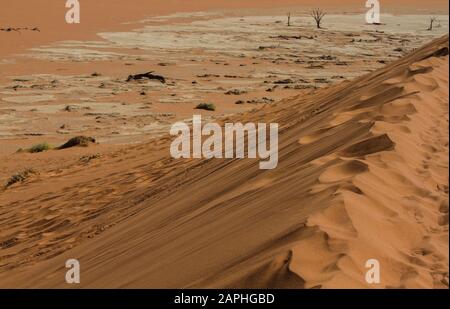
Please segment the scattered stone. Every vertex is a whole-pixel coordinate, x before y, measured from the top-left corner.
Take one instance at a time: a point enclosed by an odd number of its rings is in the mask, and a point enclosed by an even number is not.
[[[283,80],[279,80],[274,82],[274,84],[278,85],[285,84],[291,84],[295,82],[291,79],[285,79]]]
[[[275,49],[278,47],[274,45],[270,45],[272,46],[259,46],[258,49],[262,51],[268,49]]]
[[[6,182],[5,187],[6,188],[7,188],[18,182],[23,182],[27,179],[34,175],[38,175],[39,173],[33,169],[32,168],[28,168],[10,177],[10,179]]]
[[[248,100],[247,103],[254,104],[263,104],[272,103],[276,100],[270,98],[264,97],[260,99]]]
[[[68,105],[62,110],[69,112],[75,111],[78,110],[90,110],[91,108],[87,106]]]
[[[9,27],[7,28],[0,28],[0,31],[8,32],[17,31],[15,32],[26,31],[35,31],[40,32],[40,29],[37,27],[32,28],[24,27]]]
[[[323,60],[327,60],[331,61],[333,60],[337,60],[337,57],[329,55],[323,55],[319,57],[318,58],[318,59]]]
[[[214,104],[210,103],[202,103],[198,105],[197,105],[195,109],[199,109],[211,111],[215,111],[216,110],[216,106]]]
[[[233,89],[228,91],[224,94],[229,95],[240,95],[245,94],[248,92],[244,90],[235,89]]]
[[[272,92],[276,89],[279,88],[279,85],[276,85],[270,88],[266,89],[266,92]]]
[[[200,74],[202,75],[197,75],[197,77],[202,78],[207,78],[212,77],[219,78],[220,76],[221,75],[211,74]]]
[[[10,88],[12,89],[14,89],[12,90],[17,91],[17,89],[21,88],[25,88],[25,86],[19,85],[15,85]]]
[[[312,85],[304,85],[300,84],[301,85],[287,85],[283,88],[286,89],[290,89],[301,90],[314,88],[314,89],[318,88]]]
[[[307,67],[305,68],[309,69],[322,69],[325,67],[322,65],[311,64]]]
[[[60,149],[65,149],[78,146],[85,147],[89,146],[91,144],[96,143],[96,141],[94,138],[85,136],[78,136],[73,138],[72,138],[67,142],[59,147],[57,148]]]
[[[80,159],[81,162],[84,163],[88,163],[92,160],[101,158],[102,156],[101,154],[97,153],[97,154],[82,156]]]
[[[95,119],[98,119],[102,117],[110,117],[115,118],[120,117],[120,114],[118,113],[103,113],[87,112],[89,113],[85,113],[84,116],[94,116],[98,117]]]
[[[280,35],[276,36],[271,36],[268,38],[275,39],[289,40],[292,39],[302,39],[302,36],[295,36],[283,35]]]

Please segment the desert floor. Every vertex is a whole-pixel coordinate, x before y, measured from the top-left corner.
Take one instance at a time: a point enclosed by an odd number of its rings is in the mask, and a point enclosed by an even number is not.
[[[284,1],[275,8],[270,2],[197,1],[196,5],[140,1],[124,10],[122,6],[112,5],[115,15],[101,14],[102,1],[91,5],[77,31],[53,21],[63,19],[65,9],[47,10],[55,1],[47,0],[32,15],[22,1],[7,4],[7,10],[25,10],[18,20],[0,14],[0,28],[24,26],[40,30],[0,31],[0,184],[6,184],[16,175],[25,178],[0,190],[0,287],[64,287],[65,259],[78,258],[83,266],[82,287],[278,287],[301,288],[369,287],[364,280],[365,261],[373,257],[381,261],[383,282],[375,287],[448,287],[448,7],[440,1],[430,1],[426,7],[414,2],[405,9],[402,1],[390,3],[380,25],[366,25],[360,1],[327,2],[323,28],[317,30],[307,12],[311,2],[299,8],[294,1]],[[173,160],[169,153],[171,124],[179,120],[189,121],[193,114],[202,114],[204,121],[227,122],[276,122],[280,124],[280,164],[274,171],[260,171],[256,160]],[[78,135],[93,136],[98,144],[31,154],[25,150],[44,141],[56,147]],[[151,71],[166,78],[166,84],[158,81],[126,81],[129,75]],[[199,103],[214,103],[216,111],[195,110]],[[433,31],[427,31],[430,15],[438,18]],[[291,26],[286,26],[288,11],[292,12]]]

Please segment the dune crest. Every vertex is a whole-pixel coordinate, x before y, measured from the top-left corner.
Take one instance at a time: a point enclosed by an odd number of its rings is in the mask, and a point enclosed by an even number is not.
[[[329,167],[319,179],[321,183],[337,186],[334,204],[321,212],[314,214],[308,218],[308,226],[317,228],[314,234],[298,243],[294,250],[290,269],[306,280],[306,287],[320,286],[325,288],[348,287],[367,287],[363,274],[368,270],[363,267],[366,260],[376,258],[382,265],[380,287],[403,288],[443,288],[448,286],[448,155],[448,47],[440,47],[436,41],[437,51],[424,49],[409,57],[411,62],[404,61],[385,73],[391,76],[381,89],[376,87],[361,106],[351,106],[346,113],[351,113],[359,122],[373,122],[371,133],[375,136],[351,146],[342,152],[341,158],[345,163]],[[389,101],[389,96],[380,96],[375,100],[378,89],[384,93],[394,93],[399,98]],[[369,78],[368,87],[372,86]],[[322,257],[319,261],[314,256]]]

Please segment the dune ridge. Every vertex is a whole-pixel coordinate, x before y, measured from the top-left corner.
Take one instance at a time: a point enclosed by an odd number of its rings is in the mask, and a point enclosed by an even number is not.
[[[323,164],[328,161],[334,161],[319,177],[319,184],[312,187],[311,192],[315,194],[333,188],[333,197],[328,207],[310,216],[307,221],[308,235],[292,246],[285,258],[285,279],[293,274],[302,279],[304,288],[359,288],[370,287],[365,281],[365,262],[372,257],[380,261],[382,268],[382,282],[374,287],[391,288],[448,288],[448,77],[448,43],[444,38],[376,74],[371,74],[358,82],[367,84],[363,89],[369,93],[361,96],[361,102],[350,106],[336,114],[328,126],[300,139],[300,144],[309,144],[336,133],[328,133],[346,122],[371,123],[370,136],[336,153],[318,160],[317,164]],[[274,261],[267,268],[273,268]],[[446,56],[446,60],[437,58]]]
[[[59,173],[49,174],[9,190],[0,197],[0,216],[2,220],[0,270],[0,287],[64,287],[64,260],[78,258],[83,268],[81,287],[125,287],[166,288],[170,287],[311,288],[418,288],[448,288],[448,35],[419,49],[402,59],[363,77],[265,106],[257,111],[225,118],[223,122],[276,122],[280,123],[279,166],[274,171],[260,171],[256,160],[173,160],[168,154],[171,138],[165,137],[100,159],[90,166],[72,166]],[[381,284],[372,286],[365,282],[365,261],[376,258],[381,264]],[[23,200],[23,193],[28,191],[30,198]],[[38,219],[47,214],[43,223]]]
[[[373,136],[340,152],[341,163],[328,168],[319,178],[320,184],[312,189],[317,192],[338,183],[333,205],[309,218],[307,225],[318,229],[311,237],[301,241],[293,249],[291,270],[307,281],[307,287],[319,286],[326,287],[364,287],[364,262],[371,256],[376,257],[382,265],[382,282],[379,287],[406,288],[448,287],[448,157],[448,62],[433,57],[410,64],[406,69],[394,70],[393,78],[401,76],[394,84],[389,79],[381,83],[384,94],[392,90],[400,97],[390,102],[383,96],[369,98],[360,106],[352,106],[347,113],[361,122],[376,120],[370,131]],[[315,254],[324,258],[319,262],[313,258]],[[312,248],[306,252],[315,251],[314,255],[305,252],[305,248]]]

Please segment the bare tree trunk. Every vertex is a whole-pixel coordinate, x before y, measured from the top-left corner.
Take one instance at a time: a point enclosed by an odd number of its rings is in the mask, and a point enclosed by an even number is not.
[[[431,17],[430,20],[430,25],[428,29],[426,30],[431,31],[433,30],[433,25],[435,21],[436,23],[437,19],[435,17]]]
[[[319,29],[321,28],[321,24],[323,17],[327,14],[320,9],[314,9],[316,10],[312,10],[310,14],[314,19],[316,23],[316,27]]]

